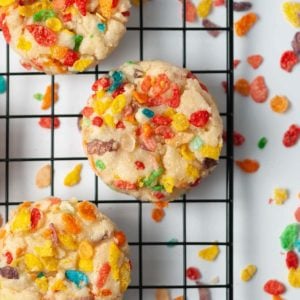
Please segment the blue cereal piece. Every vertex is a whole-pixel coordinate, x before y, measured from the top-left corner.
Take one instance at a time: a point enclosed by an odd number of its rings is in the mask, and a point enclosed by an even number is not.
[[[121,84],[122,84],[124,79],[124,75],[123,72],[119,71],[114,71],[110,74],[111,80],[112,78],[112,83],[109,89],[108,90],[109,92],[113,92],[118,89]]]
[[[105,32],[106,28],[106,24],[102,23],[98,23],[97,26],[98,30],[101,32]]]
[[[65,273],[66,278],[70,281],[74,283],[79,288],[81,288],[85,286],[89,283],[89,280],[87,276],[82,272],[75,270],[67,270]]]
[[[197,151],[202,147],[203,143],[202,139],[198,136],[197,136],[189,143],[189,147],[191,151]]]
[[[2,94],[6,92],[6,87],[7,89],[6,85],[6,81],[4,77],[0,75],[0,94]]]
[[[144,108],[142,111],[143,115],[144,115],[148,118],[152,118],[153,117],[155,113],[151,110],[147,108]]]

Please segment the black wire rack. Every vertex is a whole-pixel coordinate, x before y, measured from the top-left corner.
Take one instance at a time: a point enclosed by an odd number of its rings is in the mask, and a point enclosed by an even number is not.
[[[135,31],[139,32],[140,47],[139,52],[139,57],[142,61],[144,57],[144,32],[149,31],[178,31],[182,33],[183,47],[182,57],[183,61],[183,67],[186,67],[187,61],[187,32],[192,31],[197,31],[218,30],[226,32],[226,69],[222,70],[190,70],[195,74],[225,74],[227,81],[226,112],[220,114],[225,118],[227,133],[226,155],[221,156],[221,160],[225,160],[226,170],[226,193],[223,199],[198,199],[188,200],[185,194],[181,200],[173,201],[182,204],[183,233],[183,238],[182,242],[175,242],[174,245],[183,246],[183,276],[181,285],[146,285],[143,280],[143,248],[146,246],[167,246],[168,242],[145,242],[143,238],[143,203],[137,200],[103,200],[99,201],[98,179],[95,175],[95,182],[94,199],[89,199],[98,205],[105,203],[112,204],[125,203],[138,204],[138,241],[129,244],[138,247],[139,263],[138,271],[139,275],[138,284],[128,288],[138,290],[138,299],[143,300],[143,290],[164,288],[169,289],[179,289],[183,290],[184,299],[187,299],[187,294],[188,290],[198,288],[197,285],[188,284],[185,274],[187,266],[187,246],[211,245],[215,244],[226,247],[226,280],[225,284],[202,285],[203,288],[222,289],[226,289],[226,300],[231,300],[234,296],[234,291],[233,282],[234,278],[233,269],[233,218],[233,189],[234,185],[233,180],[233,119],[234,115],[233,94],[233,62],[234,48],[233,25],[233,0],[227,0],[226,26],[215,28],[191,27],[186,26],[186,0],[183,0],[183,19],[181,27],[148,27],[144,26],[144,10],[146,8],[142,0],[139,9],[140,18],[139,26],[133,27],[127,27],[128,31]],[[55,141],[54,117],[73,118],[79,118],[80,114],[60,114],[55,111],[54,99],[52,99],[51,113],[49,114],[14,115],[10,113],[10,80],[13,76],[44,75],[43,73],[27,71],[21,72],[11,72],[9,47],[7,45],[6,50],[6,71],[0,74],[6,77],[7,86],[6,99],[6,110],[5,115],[0,116],[0,120],[4,120],[6,127],[6,139],[5,158],[0,158],[0,163],[4,163],[5,167],[5,176],[4,185],[5,195],[4,202],[0,202],[0,206],[5,207],[5,215],[7,221],[10,206],[14,206],[20,204],[20,202],[11,201],[9,190],[10,182],[10,164],[14,162],[18,162],[41,161],[50,162],[51,168],[52,178],[54,178],[54,167],[56,162],[61,161],[84,161],[87,157],[55,157]],[[14,158],[10,157],[10,122],[12,119],[50,117],[52,118],[51,138],[50,145],[50,157],[42,157]],[[213,242],[201,241],[187,242],[187,202],[197,203],[200,207],[202,203],[224,203],[226,206],[226,242]],[[97,66],[94,70],[81,73],[75,76],[94,75],[97,80],[100,74],[105,74],[109,71],[100,71]],[[54,98],[54,92],[55,76],[51,76],[52,98]],[[55,195],[55,189],[54,180],[51,180],[51,195]]]

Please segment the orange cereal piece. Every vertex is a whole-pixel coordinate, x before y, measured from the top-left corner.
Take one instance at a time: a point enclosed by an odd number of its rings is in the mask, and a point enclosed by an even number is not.
[[[236,162],[237,166],[239,166],[241,170],[247,173],[254,173],[259,169],[260,165],[256,160],[249,159],[248,159],[241,160],[237,160]]]
[[[81,227],[78,221],[72,214],[68,213],[64,213],[62,216],[63,224],[64,222],[65,229],[68,233],[77,234],[81,232]]]
[[[95,221],[97,217],[97,210],[95,206],[89,202],[85,201],[78,203],[77,206],[78,212],[81,217],[86,220],[91,221]]]
[[[148,96],[146,94],[137,92],[138,91],[133,91],[133,95],[132,93],[134,99],[141,104],[146,103],[148,99]]]
[[[52,87],[50,84],[48,87],[47,85],[46,91],[43,97],[41,105],[41,109],[45,110],[51,107],[52,101]],[[59,98],[58,95],[58,90],[59,86],[58,84],[54,84],[54,102],[57,102]]]
[[[168,201],[158,201],[153,204],[158,208],[162,209],[168,207],[169,203]]]
[[[235,25],[235,31],[236,35],[240,37],[245,36],[252,27],[253,27],[257,20],[257,16],[255,13],[251,12],[245,15],[236,22],[235,21],[234,27]]]
[[[0,239],[4,238],[6,234],[6,230],[4,229],[0,229]]]
[[[249,96],[250,94],[250,86],[249,82],[245,79],[243,78],[239,78],[235,83],[234,87],[235,91],[239,93],[240,95],[245,96]]]
[[[250,66],[254,69],[258,69],[263,62],[263,57],[261,55],[255,54],[257,55],[252,55],[247,58],[247,61]]]
[[[105,297],[108,296],[112,295],[112,293],[110,289],[103,289],[101,292],[101,296]]]
[[[116,244],[120,247],[122,247],[125,243],[127,239],[126,236],[123,231],[117,231],[114,233],[114,237],[117,241]]]
[[[153,208],[152,213],[152,219],[156,222],[161,222],[165,215],[165,213],[163,209],[159,208]]]
[[[150,76],[148,74],[143,80],[142,85],[141,83],[141,87],[142,91],[146,93],[147,94],[152,86],[152,80]]]
[[[61,203],[61,199],[56,197],[53,197],[49,200],[51,201],[51,205],[57,205]]]
[[[270,101],[270,108],[271,108],[273,112],[280,113],[285,113],[289,106],[289,101],[286,96],[281,96],[275,95]]]

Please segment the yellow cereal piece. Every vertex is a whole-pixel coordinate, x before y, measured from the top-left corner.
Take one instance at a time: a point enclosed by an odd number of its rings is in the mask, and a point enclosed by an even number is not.
[[[91,259],[94,255],[94,251],[93,247],[89,242],[85,240],[86,241],[82,241],[79,245],[78,252],[79,257],[83,259]]]
[[[94,59],[88,58],[83,58],[79,59],[74,63],[73,67],[76,71],[80,72],[83,72],[85,70],[92,64],[93,60]]]
[[[197,11],[199,17],[201,18],[205,18],[210,14],[212,7],[212,0],[200,0],[200,3],[198,4]]]
[[[111,267],[112,278],[117,281],[118,280],[120,279],[120,274],[119,261],[121,256],[121,252],[117,245],[113,242],[110,245],[109,252],[109,256],[108,261]]]
[[[186,167],[186,172],[188,176],[192,178],[194,180],[198,179],[200,177],[200,173],[198,169],[199,168],[197,168],[191,164],[188,164],[187,169]]]
[[[221,147],[219,146],[215,147],[208,145],[204,145],[200,148],[200,152],[202,156],[207,158],[211,158],[215,160],[218,160],[221,152]]]
[[[120,94],[114,99],[110,107],[113,114],[117,114],[121,113],[124,108],[125,107],[127,102],[126,97],[122,94]]]
[[[70,7],[67,7],[65,11],[66,11],[67,14],[69,14],[69,13],[73,15],[74,16],[78,15],[79,13],[78,9],[73,6],[68,6]]]
[[[76,250],[77,248],[77,244],[72,235],[64,234],[59,234],[58,237],[59,241],[66,250]]]
[[[213,245],[199,251],[198,256],[199,254],[199,257],[205,260],[210,261],[214,261],[217,257],[219,254],[219,249],[218,245]]]
[[[282,10],[285,17],[288,22],[293,26],[297,28],[298,27],[300,27],[300,2],[288,1],[290,2],[284,2],[282,5]]]
[[[160,183],[164,186],[164,190],[165,189],[167,193],[172,193],[174,188],[175,183],[175,179],[173,177],[167,176],[163,176],[161,180],[160,179]]]
[[[163,114],[164,116],[171,117],[172,118],[175,114],[176,113],[174,109],[170,108],[166,109],[166,110]]]
[[[144,180],[143,182],[144,178],[142,177],[138,177],[137,179],[137,183],[140,188],[142,188],[144,185]]]
[[[298,269],[290,269],[288,277],[289,284],[293,287],[296,288],[300,288],[300,267],[296,268]]]
[[[105,95],[105,91],[103,90],[98,91],[96,92],[97,100],[101,100],[104,96]]]
[[[120,289],[122,293],[125,292],[130,283],[131,280],[130,275],[130,264],[128,262],[124,262],[120,269]]]
[[[67,287],[66,286],[63,280],[59,279],[58,281],[57,279],[51,287],[51,290],[54,291],[62,291],[66,290]]]
[[[106,114],[103,118],[106,125],[112,128],[116,127],[115,126],[114,119],[112,115],[108,114]]]
[[[93,260],[91,259],[79,259],[78,262],[78,267],[80,271],[87,272],[92,272],[93,270]]]
[[[96,114],[100,115],[100,116],[106,112],[106,111],[110,106],[112,102],[112,99],[109,98],[105,100],[96,99],[93,103],[93,108]],[[96,97],[98,98],[98,96]]]
[[[72,36],[76,34],[75,33],[67,29],[63,29],[61,32],[61,33],[65,33],[64,34]]]
[[[55,251],[54,249],[51,241],[46,241],[43,246],[34,248],[36,253],[39,257],[53,257],[55,255]]]
[[[99,2],[99,6],[100,12],[103,17],[107,19],[110,19],[112,12],[112,0],[102,0],[100,1]]]
[[[188,146],[188,144],[183,144],[180,148],[180,153],[183,158],[188,161],[191,161],[195,159],[195,155],[190,150]]]
[[[58,260],[52,257],[49,257],[45,258],[41,258],[41,260],[43,263],[44,267],[47,272],[56,272],[58,268]]]
[[[48,280],[47,278],[43,276],[44,277],[38,278],[36,278],[35,283],[41,292],[46,293],[48,290]]]
[[[257,267],[255,265],[251,265],[251,264],[249,265],[241,271],[240,277],[242,281],[246,282],[252,279],[255,274],[257,270]]]
[[[14,3],[16,1],[14,0],[0,0],[0,6],[4,7],[7,6],[8,6]]]
[[[189,122],[187,118],[184,114],[180,113],[176,113],[172,118],[173,119],[172,123],[172,127],[177,131],[184,131],[189,128],[190,123]]]
[[[25,253],[24,261],[27,269],[31,272],[39,272],[43,271],[43,265],[39,258],[36,256],[30,253],[26,254]]]
[[[81,178],[81,176],[82,164],[77,164],[66,176],[64,179],[64,185],[70,187],[76,185],[80,182]]]
[[[31,215],[29,209],[25,207],[23,207],[19,209],[12,222],[12,224],[10,228],[12,232],[24,232],[30,230],[31,224]]]
[[[283,205],[288,199],[288,190],[284,188],[275,188],[273,192],[273,199],[276,205]]]
[[[26,40],[27,39],[23,36],[20,36],[19,40],[18,38],[17,48],[26,52],[30,50],[31,50],[32,46],[32,43],[30,41]]]
[[[62,28],[62,23],[58,18],[54,17],[47,19],[45,23],[46,26],[55,32],[59,32]]]

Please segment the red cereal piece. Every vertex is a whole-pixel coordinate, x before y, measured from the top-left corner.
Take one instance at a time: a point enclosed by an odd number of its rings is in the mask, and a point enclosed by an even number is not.
[[[0,14],[0,30],[2,30],[4,20],[6,16],[6,15],[7,14],[4,13]]]
[[[78,60],[80,56],[78,52],[72,50],[68,50],[67,55],[66,53],[64,61],[63,63],[65,66],[72,67],[77,60]]]
[[[125,129],[126,128],[123,122],[122,121],[118,121],[117,125],[116,123],[116,128],[119,129]]]
[[[122,15],[125,17],[129,17],[130,15],[130,11],[125,11],[121,13],[123,14]]]
[[[68,7],[69,7],[75,3],[75,0],[65,0],[65,6]]]
[[[253,69],[258,69],[263,62],[263,58],[262,56],[257,54],[258,55],[254,55],[248,56],[247,61],[250,66],[252,66]]]
[[[87,12],[87,4],[88,0],[75,0],[76,5],[80,13],[84,16],[86,16]]]
[[[123,231],[118,231],[114,233],[114,238],[116,239],[117,243],[118,246],[121,247],[124,245],[127,239],[126,236]]]
[[[294,124],[289,127],[289,128],[285,133],[282,141],[285,147],[291,147],[295,145],[299,139],[300,135],[300,128],[298,125]]]
[[[24,69],[29,70],[33,69],[32,68],[32,65],[30,63],[22,61],[21,59],[20,62],[20,63]]]
[[[112,94],[113,99],[114,98],[121,94],[123,94],[125,92],[124,85],[123,83],[122,85],[115,90]]]
[[[197,10],[194,4],[189,0],[187,0],[186,3],[186,20],[187,22],[191,22],[191,23],[196,21],[197,17]]]
[[[101,127],[103,124],[103,119],[101,117],[97,116],[92,120],[92,124],[98,127]]]
[[[284,285],[280,282],[276,280],[270,280],[266,282],[264,286],[264,291],[269,294],[276,296],[283,294],[285,291],[286,290]]]
[[[105,284],[108,278],[109,274],[111,270],[109,263],[105,262],[99,270],[97,282],[97,286],[98,288],[102,288]]]
[[[162,126],[158,126],[155,130],[155,134],[158,135],[160,135],[166,139],[170,139],[174,137],[175,135],[175,134],[169,126],[160,125]]]
[[[145,166],[143,162],[139,161],[135,161],[135,165],[137,170],[144,170],[145,168]]]
[[[83,108],[82,112],[81,112],[83,116],[88,118],[92,115],[94,111],[92,107],[89,107],[87,106]]]
[[[165,100],[159,95],[158,96],[151,98],[147,99],[147,104],[149,107],[158,106],[164,104]]]
[[[100,89],[100,88],[105,90],[109,87],[111,83],[109,78],[107,77],[102,77],[100,78],[95,82],[94,83],[92,86],[92,90],[95,91],[101,90]]]
[[[245,137],[240,133],[236,131],[234,131],[233,141],[235,146],[239,146],[243,145],[245,141]]]
[[[154,124],[159,125],[167,125],[171,124],[172,120],[172,119],[166,116],[159,115],[155,115],[151,120]]]
[[[209,120],[210,116],[209,112],[205,110],[200,110],[191,114],[189,121],[191,124],[197,127],[205,127]]]
[[[131,183],[127,181],[121,180],[115,180],[114,184],[117,188],[125,190],[136,190],[137,188],[136,184],[135,183]]]
[[[266,85],[265,80],[263,76],[258,76],[251,82],[250,87],[250,95],[253,100],[258,103],[262,103],[266,101],[268,97],[268,88]]]
[[[294,214],[296,220],[300,223],[300,207],[298,207]]]
[[[3,25],[2,23],[2,31],[5,39],[7,43],[10,43],[11,39],[11,37],[9,29],[7,25],[6,24],[5,22]]]
[[[62,16],[63,20],[65,23],[68,22],[72,21],[72,14],[70,13],[66,14],[63,14]]]
[[[144,78],[142,83],[141,86],[142,91],[146,93],[147,94],[152,86],[152,81],[151,77],[147,75],[148,76],[144,76],[146,77]]]
[[[215,7],[224,6],[225,4],[225,0],[214,0],[213,4]]]
[[[6,264],[9,264],[7,265],[11,264],[12,260],[13,262],[13,257],[11,252],[7,251],[4,255],[6,256]]]
[[[241,60],[235,59],[233,63],[234,67],[235,70],[241,62]]]
[[[191,280],[196,281],[194,280],[199,280],[201,278],[201,274],[198,268],[194,267],[189,267],[186,271],[186,277]]]
[[[38,223],[41,218],[41,213],[39,209],[37,208],[33,208],[31,212],[31,229],[33,230],[37,227]]]
[[[52,128],[52,118],[50,117],[41,117],[39,121],[39,125],[43,128],[50,129]],[[60,124],[60,120],[56,117],[54,117],[54,129],[59,128]]]
[[[112,3],[112,8],[116,8],[119,3],[119,0],[113,0]]]
[[[172,97],[166,100],[166,102],[169,106],[173,108],[177,108],[180,104],[180,89],[178,85],[176,83],[172,88],[172,93],[173,93]]]
[[[154,96],[160,95],[166,92],[170,87],[171,82],[166,74],[159,74],[156,78],[156,79],[154,83],[152,91]]]
[[[297,254],[293,251],[289,251],[288,253],[287,251],[286,260],[286,264],[288,269],[295,268],[293,269],[297,269],[299,265],[299,260]]]
[[[159,192],[155,192],[154,195],[156,198],[160,200],[161,199],[165,198],[165,195],[163,193]]]
[[[33,36],[36,42],[40,45],[45,47],[49,47],[55,45],[57,41],[57,36],[55,32],[54,32],[50,29],[44,26],[36,24],[29,24],[31,25],[27,25],[26,28]]]
[[[283,53],[280,59],[280,65],[282,69],[288,72],[291,72],[293,68],[298,62],[298,58],[294,51],[288,50]]]

